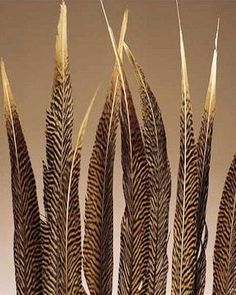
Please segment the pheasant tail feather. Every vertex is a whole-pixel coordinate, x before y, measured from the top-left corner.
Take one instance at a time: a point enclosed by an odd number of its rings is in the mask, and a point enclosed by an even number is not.
[[[148,211],[149,207],[148,198],[148,166],[146,158],[145,149],[141,131],[129,88],[122,65],[122,60],[118,52],[114,36],[103,7],[105,17],[113,48],[116,58],[117,68],[119,75],[121,90],[121,101],[120,120],[121,128],[122,150],[123,186],[125,201],[125,211],[122,218],[121,229],[120,261],[119,270],[118,293],[124,295],[139,294],[144,278],[147,261],[147,249],[148,243],[147,238],[148,222]]]
[[[166,146],[166,135],[160,109],[156,99],[147,82],[141,68],[136,61],[131,51],[125,43],[124,47],[135,72],[139,87],[142,109],[142,113],[144,125],[144,131],[145,149],[149,166],[150,198],[149,244],[148,263],[147,268],[146,279],[142,287],[142,294],[165,294],[166,288],[168,265],[167,251],[168,233],[168,222],[169,206],[171,191],[171,178]]]
[[[42,294],[42,251],[41,238],[40,219],[35,180],[27,148],[16,107],[5,69],[3,61],[1,61],[1,68],[4,98],[6,124],[9,144],[11,165],[11,178],[13,205],[14,225],[15,229],[14,236],[14,247],[15,273],[17,294],[21,295]]]
[[[206,272],[206,256],[205,252],[207,244],[208,236],[206,221],[206,209],[208,194],[209,179],[209,175],[211,155],[211,149],[213,128],[215,111],[216,82],[217,56],[217,46],[219,26],[219,20],[218,22],[216,35],[215,42],[215,50],[214,50],[209,84],[207,92],[205,106],[204,111],[202,116],[201,127],[199,136],[197,144],[198,158],[198,166],[199,188],[197,220],[197,261],[195,283],[194,290],[194,294],[199,295],[204,295]]]
[[[84,263],[83,263],[85,275],[89,290],[91,294],[112,294],[113,266],[113,172],[115,151],[116,139],[116,133],[118,125],[119,105],[118,93],[119,89],[117,72],[115,67],[112,75],[111,88],[106,100],[97,130],[88,172],[88,181],[87,194],[85,208],[85,234],[83,250],[84,256]],[[120,44],[122,45],[126,30],[128,17],[127,11],[125,12],[120,35]],[[123,47],[119,46],[121,56]]]
[[[182,31],[180,26],[180,46],[181,58],[182,80],[182,99],[180,123],[180,154],[177,189],[176,209],[174,223],[174,241],[172,259],[172,294],[188,294],[193,290],[196,265],[196,261],[195,257],[196,253],[196,241],[197,243],[196,226],[197,200],[198,187],[197,166],[197,152],[194,138],[192,110],[189,93],[189,88],[185,55]]]
[[[69,272],[67,263],[68,261],[67,253],[68,241],[68,226],[67,228],[68,212],[67,208],[68,202],[68,190],[71,167],[72,149],[73,106],[71,91],[71,84],[68,60],[67,37],[67,20],[66,16],[67,12],[65,3],[62,2],[58,26],[58,34],[56,40],[56,62],[52,97],[49,110],[47,111],[46,126],[46,162],[44,166],[44,199],[47,227],[48,227],[47,234],[44,238],[45,242],[44,249],[44,294],[65,294],[68,290],[68,282]],[[79,244],[81,232],[78,227],[76,231]],[[77,204],[77,214],[79,209]],[[79,219],[79,214],[75,216]],[[78,245],[80,250],[81,252],[81,246]],[[75,270],[79,273],[81,271]]]
[[[235,294],[236,290],[236,222],[236,155],[235,155],[232,162],[227,175],[221,200],[219,212],[218,216],[216,238],[215,242],[214,257],[214,268],[213,275],[214,279],[213,284],[213,295],[230,294]]]

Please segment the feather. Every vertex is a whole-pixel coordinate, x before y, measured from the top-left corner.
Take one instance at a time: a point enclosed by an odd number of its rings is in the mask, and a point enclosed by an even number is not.
[[[70,175],[69,179],[67,196],[66,215],[66,224],[65,229],[66,233],[65,238],[66,238],[65,245],[66,257],[65,255],[66,278],[66,294],[80,294],[84,292],[82,284],[81,275],[82,262],[81,243],[81,227],[80,216],[79,195],[78,186],[80,175],[80,165],[82,144],[89,115],[94,101],[97,93],[96,91],[83,120],[81,125],[77,140],[76,146],[74,150],[73,157],[71,162]]]
[[[119,276],[119,285],[118,294],[138,294],[145,274],[147,259],[147,230],[149,203],[148,197],[149,193],[148,172],[148,167],[146,158],[145,149],[140,128],[136,113],[134,107],[131,94],[126,80],[124,80],[125,83],[122,87],[123,95],[121,101],[121,113],[120,117],[121,127],[122,149],[123,186],[123,188],[126,204],[121,226],[121,242]]]
[[[42,251],[41,238],[40,219],[35,180],[27,148],[16,107],[5,69],[3,61],[1,61],[1,69],[4,98],[6,125],[10,152],[11,168],[11,178],[13,205],[14,225],[14,250],[15,272],[17,295],[21,295],[42,294]]]
[[[213,56],[210,79],[207,93],[204,111],[202,117],[200,132],[197,144],[198,156],[198,166],[199,188],[197,222],[197,261],[195,283],[194,290],[194,294],[204,294],[205,285],[206,269],[206,256],[205,252],[208,238],[207,234],[206,215],[206,209],[208,194],[209,176],[211,153],[211,148],[215,108],[216,82],[217,54],[217,46],[219,26],[219,20],[218,22],[216,35],[215,42],[215,48]]]
[[[123,94],[121,100],[121,113],[120,117],[121,127],[122,149],[123,186],[123,188],[126,204],[121,226],[121,242],[119,274],[119,285],[118,294],[138,294],[145,274],[147,259],[147,235],[148,221],[149,199],[148,166],[146,158],[145,149],[139,124],[133,103],[126,79],[125,82],[122,88]]]
[[[115,151],[116,139],[116,133],[118,125],[119,106],[118,91],[118,75],[115,67],[112,75],[111,84],[111,88],[106,100],[96,133],[96,137],[90,161],[88,173],[88,177],[87,194],[85,208],[85,233],[83,250],[84,258],[83,266],[88,287],[91,295],[99,295],[112,294],[113,264],[113,172]],[[122,56],[123,42],[127,26],[128,13],[125,12],[121,30],[119,51]]]
[[[192,110],[190,99],[185,54],[182,31],[180,22],[179,20],[180,38],[181,66],[182,72],[182,100],[180,122],[180,155],[178,176],[177,183],[177,192],[176,207],[174,223],[174,239],[172,259],[172,294],[190,294],[193,290],[196,266],[196,254],[197,232],[196,221],[197,205],[198,191],[197,158],[197,151],[194,136]]]
[[[113,34],[106,15],[105,10],[102,3],[102,6],[115,55],[120,78],[121,92],[121,105],[120,118],[121,128],[122,150],[123,186],[124,195],[126,204],[124,214],[122,218],[121,229],[120,261],[119,270],[118,293],[124,295],[138,294],[140,290],[145,273],[147,258],[147,236],[146,232],[147,226],[149,204],[148,203],[148,167],[146,158],[144,145],[140,128],[128,84],[124,72],[122,64]]]
[[[66,7],[64,1],[61,5],[60,17],[58,24],[58,34],[56,40],[56,64],[52,97],[49,110],[47,111],[46,126],[46,162],[44,165],[44,182],[47,186],[44,189],[44,201],[48,231],[45,231],[49,234],[44,237],[44,285],[44,294],[66,294],[67,282],[68,278],[66,260],[66,211],[69,179],[71,167],[72,149],[73,106],[72,104],[71,87],[68,59]],[[77,233],[77,239],[80,240],[80,229]],[[78,268],[77,273],[81,272]]]
[[[150,196],[150,213],[149,246],[149,250],[147,271],[145,283],[143,284],[142,293],[145,294],[165,294],[166,290],[166,286],[168,266],[167,248],[168,236],[168,220],[169,206],[171,191],[171,178],[166,146],[166,135],[160,109],[156,99],[145,79],[145,77],[141,68],[136,61],[132,53],[125,43],[125,49],[129,59],[134,69],[138,83],[142,107],[142,113],[144,125],[144,130],[145,148],[149,166]]]
[[[214,252],[214,268],[213,275],[214,279],[213,286],[213,295],[228,295],[236,293],[236,155],[235,155],[232,162],[227,175],[221,200],[218,216],[216,236]]]

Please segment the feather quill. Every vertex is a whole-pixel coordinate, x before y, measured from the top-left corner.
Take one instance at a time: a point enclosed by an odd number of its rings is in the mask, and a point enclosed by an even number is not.
[[[142,109],[142,114],[144,125],[144,131],[145,147],[149,168],[150,194],[149,246],[147,271],[142,289],[142,294],[162,294],[164,295],[166,291],[166,286],[168,266],[167,248],[168,236],[168,222],[169,206],[171,191],[171,178],[166,146],[166,137],[165,130],[160,109],[156,99],[146,80],[142,70],[128,46],[124,44],[125,50],[135,72],[140,94]]]
[[[118,93],[119,89],[118,80],[118,74],[116,68],[114,68],[111,80],[111,88],[106,100],[97,130],[88,172],[88,184],[85,208],[85,234],[83,250],[84,257],[84,261],[83,265],[86,279],[89,289],[91,295],[99,295],[112,294],[113,264],[113,172],[115,151],[116,139],[116,133],[118,125],[119,105]],[[122,56],[123,42],[127,27],[128,15],[127,10],[124,15],[120,36],[119,50],[120,56]]]
[[[174,223],[174,239],[172,259],[172,289],[171,294],[176,295],[185,294],[189,294],[192,292],[194,285],[196,265],[196,251],[197,235],[196,218],[197,208],[198,188],[197,151],[194,136],[192,110],[190,99],[186,62],[182,31],[179,17],[180,43],[182,77],[182,100],[180,122],[180,154],[177,189],[176,209]]]
[[[148,168],[142,136],[137,116],[135,110],[130,90],[125,75],[113,33],[108,21],[105,10],[102,3],[102,6],[116,59],[119,73],[121,89],[121,100],[120,121],[121,127],[122,149],[123,186],[124,195],[126,204],[121,226],[121,243],[119,272],[118,293],[123,295],[127,294],[131,295],[135,294],[139,294],[145,273],[147,258],[147,234],[146,234],[149,204],[148,201]]]
[[[40,221],[39,209],[38,205],[35,180],[27,148],[13,96],[5,69],[3,61],[1,61],[1,70],[4,98],[6,125],[10,152],[11,168],[11,178],[13,205],[14,225],[14,249],[15,271],[16,287],[17,295],[21,295],[42,294],[42,253]]]
[[[236,293],[236,155],[235,155],[232,162],[227,175],[221,200],[218,216],[216,238],[215,242],[214,257],[214,268],[213,275],[214,279],[213,284],[213,295],[228,295]]]
[[[206,208],[208,195],[209,175],[211,155],[211,148],[213,128],[215,112],[216,81],[217,59],[217,46],[219,26],[219,22],[218,20],[215,42],[215,46],[212,63],[211,72],[208,89],[206,97],[204,112],[203,112],[199,137],[197,142],[198,158],[198,166],[199,188],[197,222],[197,261],[195,283],[194,290],[194,294],[202,295],[204,294],[206,273],[206,256],[205,252],[207,244],[208,236],[206,221]]]

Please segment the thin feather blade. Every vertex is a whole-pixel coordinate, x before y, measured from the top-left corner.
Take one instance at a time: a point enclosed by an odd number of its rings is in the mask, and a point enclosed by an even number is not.
[[[85,292],[82,283],[81,271],[82,269],[82,260],[81,237],[81,226],[79,198],[79,187],[78,187],[80,175],[80,171],[81,153],[83,140],[87,123],[91,109],[98,91],[96,91],[90,104],[80,127],[76,144],[71,162],[70,175],[68,185],[66,212],[65,239],[66,237],[65,246],[65,256],[66,278],[66,294],[84,294]]]
[[[142,109],[142,114],[144,125],[144,131],[145,147],[149,168],[150,194],[150,209],[148,263],[147,268],[146,279],[142,288],[142,294],[165,294],[166,290],[166,286],[168,266],[167,248],[168,236],[168,222],[169,206],[171,191],[171,179],[169,163],[166,146],[166,137],[165,130],[160,109],[156,99],[146,80],[143,72],[140,66],[136,61],[134,56],[128,46],[125,43],[124,47],[135,72],[140,94]]]
[[[86,280],[89,288],[90,294],[112,294],[113,264],[113,172],[115,151],[116,139],[116,133],[118,125],[119,105],[118,93],[119,89],[117,72],[115,67],[112,75],[111,84],[111,88],[106,100],[97,130],[88,172],[88,181],[87,194],[85,208],[85,234],[83,250],[84,256],[84,263],[83,263]],[[122,56],[122,46],[127,26],[128,14],[129,13],[125,12],[121,30],[119,51]]]
[[[206,222],[206,208],[208,195],[209,177],[211,154],[211,149],[213,128],[215,113],[216,80],[217,60],[217,46],[219,26],[219,22],[218,20],[215,42],[215,47],[213,55],[210,78],[207,92],[204,111],[202,117],[201,126],[197,144],[198,158],[198,166],[199,188],[197,220],[197,261],[195,283],[194,290],[194,294],[204,294],[206,274],[206,256],[205,251],[207,246],[208,234]]]
[[[16,288],[17,294],[21,295],[42,294],[42,251],[41,238],[40,219],[35,180],[27,148],[13,96],[5,69],[3,61],[1,61],[1,69],[4,97],[5,114],[11,162],[11,177],[14,223],[14,250],[15,270]]]
[[[223,295],[235,294],[236,290],[236,154],[233,159],[227,175],[222,196],[218,215],[217,228],[214,252],[214,268],[213,275],[214,279],[213,284],[213,295]]]

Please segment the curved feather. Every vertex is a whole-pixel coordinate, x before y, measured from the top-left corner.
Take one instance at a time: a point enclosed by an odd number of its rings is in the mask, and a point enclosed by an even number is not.
[[[41,238],[40,219],[35,180],[30,159],[21,126],[15,103],[10,86],[3,61],[1,61],[1,69],[4,97],[5,114],[10,154],[11,166],[11,180],[13,204],[14,226],[14,251],[15,269],[16,289],[18,295],[42,294],[42,251]]]
[[[128,46],[125,43],[124,47],[135,72],[138,84],[142,107],[142,113],[144,125],[144,130],[145,148],[149,166],[150,196],[149,246],[148,261],[146,279],[143,285],[142,294],[166,294],[166,286],[168,266],[167,248],[168,236],[168,225],[169,205],[171,193],[171,179],[169,163],[166,146],[166,135],[160,109],[156,99],[153,93],[145,79],[142,69],[136,61]]]
[[[119,106],[118,91],[118,74],[115,67],[112,75],[111,84],[111,88],[106,100],[97,130],[88,172],[88,181],[87,194],[85,208],[85,233],[83,250],[84,258],[83,265],[86,279],[89,289],[91,295],[99,295],[112,294],[113,264],[113,172],[115,151],[116,139],[116,133],[118,125]],[[123,42],[127,26],[128,14],[126,10],[124,17],[121,30],[119,51],[122,56]]]
[[[218,216],[216,238],[215,242],[214,257],[214,270],[213,275],[214,279],[213,284],[213,295],[227,295],[236,293],[236,155],[235,155],[232,162],[230,167],[228,173],[225,183],[220,205]]]
[[[194,290],[194,294],[204,294],[206,274],[206,256],[205,252],[207,244],[208,237],[207,233],[206,216],[206,208],[208,195],[209,175],[211,155],[211,148],[213,128],[215,112],[216,81],[217,57],[217,46],[219,26],[219,20],[218,22],[215,41],[215,46],[212,63],[211,72],[204,110],[202,117],[201,126],[200,132],[197,144],[198,156],[198,166],[199,188],[198,204],[197,221],[197,261],[195,283]]]
[[[148,196],[149,192],[148,171],[148,167],[143,139],[134,106],[131,93],[124,72],[120,56],[118,51],[113,33],[108,21],[103,4],[102,5],[108,29],[116,59],[117,67],[119,73],[121,89],[121,102],[120,119],[121,129],[122,151],[123,185],[123,190],[126,204],[124,214],[122,218],[121,228],[120,261],[119,270],[118,293],[123,295],[128,294],[139,294],[143,281],[145,273],[147,261],[147,257],[148,235],[147,237],[149,203]]]
[[[82,284],[81,274],[82,264],[81,237],[81,225],[80,216],[79,195],[79,191],[78,186],[80,174],[81,150],[86,127],[89,115],[94,101],[97,93],[96,91],[83,120],[80,128],[75,148],[73,153],[73,157],[71,162],[70,175],[69,179],[67,197],[66,212],[65,239],[66,237],[65,246],[65,250],[66,254],[65,258],[66,276],[66,294],[84,294],[84,290]]]
[[[194,285],[196,265],[196,253],[197,233],[196,218],[197,210],[198,188],[197,152],[194,136],[192,110],[190,99],[184,46],[181,26],[179,21],[180,35],[181,69],[182,69],[182,100],[180,122],[180,155],[178,176],[177,185],[177,190],[176,209],[174,223],[174,239],[172,259],[172,294],[189,294],[192,292]]]

